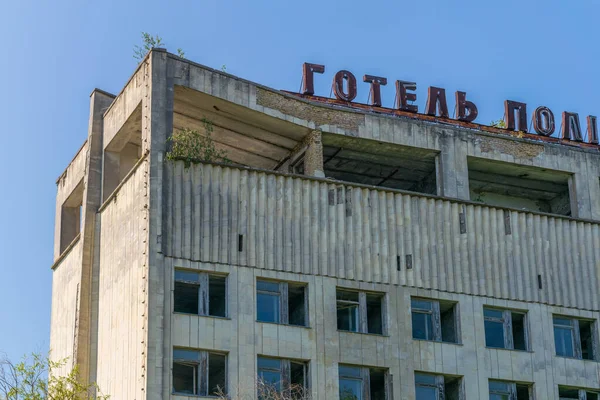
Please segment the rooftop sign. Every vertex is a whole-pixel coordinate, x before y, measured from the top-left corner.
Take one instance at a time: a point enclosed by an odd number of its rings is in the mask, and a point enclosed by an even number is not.
[[[504,121],[506,130],[528,132],[527,104],[507,99],[504,103],[505,111]],[[333,92],[338,100],[349,103],[353,102],[357,95],[357,79],[350,71],[341,70],[334,75],[332,85]],[[396,96],[394,109],[407,112],[418,113],[418,105],[412,104],[417,98],[416,89],[418,83],[409,81],[395,80]],[[432,116],[449,118],[445,89],[429,86],[424,114]],[[532,120],[534,129],[537,134],[544,137],[549,137],[554,133],[556,125],[553,112],[547,106],[540,106],[534,110]],[[560,139],[578,142],[584,142],[584,136],[582,132],[578,113],[563,111],[560,132]],[[456,91],[455,96],[456,121],[473,122],[478,116],[477,106],[466,98],[466,92]],[[318,64],[303,63],[303,75],[302,94],[314,96],[314,73],[323,74],[326,66]],[[382,107],[381,96],[381,87],[388,84],[387,78],[370,75],[364,75],[362,81],[370,85],[370,105],[374,107]],[[599,141],[596,116],[588,115],[587,120],[586,143],[598,145]]]

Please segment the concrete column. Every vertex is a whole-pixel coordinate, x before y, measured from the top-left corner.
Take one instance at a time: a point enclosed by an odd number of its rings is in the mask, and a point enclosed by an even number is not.
[[[592,219],[592,206],[590,197],[591,193],[589,185],[589,177],[581,173],[576,173],[569,178],[569,193],[571,208],[571,216],[577,218]]]
[[[84,184],[81,214],[82,222],[81,236],[82,244],[82,264],[80,282],[79,311],[76,337],[77,343],[76,352],[73,356],[79,369],[80,377],[83,382],[96,382],[96,375],[98,304],[98,263],[94,264],[93,260],[94,248],[99,245],[95,236],[96,226],[96,215],[102,200],[101,196],[102,190],[103,115],[114,99],[112,95],[96,89],[90,96],[90,112],[88,128],[88,148],[86,158],[86,173],[84,177]]]
[[[322,136],[320,130],[313,130],[307,137],[304,142],[306,149],[304,159],[304,164],[305,174],[309,176],[321,177],[325,177],[323,161],[323,155]]]
[[[440,138],[441,146],[441,151],[436,160],[437,177],[438,195],[466,200],[470,200],[469,181],[467,158],[467,144],[450,136],[444,136]]]

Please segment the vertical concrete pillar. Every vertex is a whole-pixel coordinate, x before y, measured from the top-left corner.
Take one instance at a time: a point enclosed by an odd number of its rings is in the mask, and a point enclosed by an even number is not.
[[[441,146],[441,151],[436,160],[437,177],[438,195],[466,200],[470,199],[468,166],[467,161],[467,143],[457,139],[450,135],[445,135],[440,138]]]
[[[88,128],[88,146],[86,158],[86,173],[84,177],[84,184],[81,214],[82,222],[81,236],[82,264],[80,281],[79,312],[76,336],[77,343],[76,352],[73,356],[78,366],[81,380],[85,382],[95,382],[96,378],[98,303],[98,263],[94,264],[93,256],[98,239],[95,235],[96,229],[96,215],[102,201],[102,185],[103,115],[114,99],[114,96],[96,89],[91,95],[90,102],[90,112]]]
[[[591,195],[589,184],[589,177],[580,172],[578,172],[571,176],[568,183],[569,187],[569,193],[571,208],[571,216],[577,218],[592,219],[592,211],[590,193]]]
[[[325,177],[323,161],[323,156],[322,135],[320,130],[313,130],[307,137],[304,142],[306,149],[304,159],[305,174],[310,176],[321,177]]]

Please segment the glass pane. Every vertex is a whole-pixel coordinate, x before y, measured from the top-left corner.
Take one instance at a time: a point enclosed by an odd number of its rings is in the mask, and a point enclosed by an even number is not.
[[[200,280],[200,274],[196,272],[185,271],[179,270],[175,270],[175,279],[176,281],[180,280],[184,281],[199,282]]]
[[[281,373],[272,371],[265,371],[259,370],[259,392],[261,398],[270,398],[267,394],[273,391],[277,392],[281,392],[281,386],[282,382]],[[261,388],[264,384],[265,388]]]
[[[563,328],[555,326],[554,330],[556,353],[559,356],[570,357],[574,357],[573,340],[573,330],[569,328]]]
[[[280,296],[262,293],[257,293],[257,321],[280,323]]]
[[[413,311],[412,314],[412,331],[414,339],[434,340],[432,318],[432,314],[421,313]]]
[[[492,400],[510,400],[510,395],[506,394],[494,394],[490,393],[489,399]]]
[[[485,328],[485,332],[486,346],[496,348],[505,348],[504,335],[504,328],[503,323],[485,320],[484,323]]]
[[[359,300],[359,293],[357,292],[347,291],[341,290],[337,290],[336,297],[337,300],[341,300],[358,302]]]
[[[358,332],[358,313],[359,307],[357,305],[342,303],[337,302],[337,326],[339,330],[343,330],[347,331]]]
[[[436,385],[436,379],[435,375],[418,373],[415,373],[415,383],[427,385]]]
[[[525,319],[525,314],[517,313],[512,313],[512,328],[514,349],[519,350],[527,350],[527,346],[525,334],[526,328]]]
[[[174,311],[183,313],[198,314],[199,308],[198,304],[199,298],[199,285],[179,282],[175,282],[174,293]]]
[[[268,369],[281,370],[281,363],[280,359],[273,358],[259,357],[258,356],[257,366],[258,364],[258,369]]]
[[[289,323],[290,325],[303,326],[307,325],[306,321],[305,310],[305,286],[295,285],[290,284],[288,287],[288,301]]]
[[[218,276],[209,276],[209,315],[213,316],[226,317],[226,277]]]
[[[211,353],[208,357],[209,357],[208,371],[208,395],[217,395],[226,393],[226,356],[224,355]]]
[[[489,383],[489,388],[490,392],[503,392],[507,394],[510,394],[510,384],[506,382],[496,381],[490,380]]]
[[[342,377],[350,377],[361,378],[361,368],[359,367],[355,367],[339,365],[338,370],[339,368],[339,376]]]
[[[366,298],[367,304],[367,323],[368,333],[377,334],[383,334],[382,307],[383,295],[377,295],[367,294]]]
[[[196,394],[197,387],[196,386],[196,367],[191,365],[187,365],[174,362],[173,365],[173,390],[175,393]]]
[[[200,357],[199,351],[180,349],[174,349],[173,352],[173,359],[176,360],[198,361],[199,361]]]
[[[415,299],[411,299],[411,308],[414,309],[427,310],[431,311],[432,309],[432,303],[431,301]]]
[[[558,317],[554,316],[553,319],[554,326],[555,325],[559,325],[572,327],[572,320],[567,318]]]
[[[487,317],[499,319],[503,319],[503,311],[501,310],[486,308],[484,308],[484,317]]]
[[[362,380],[346,379],[340,378],[339,383],[339,396],[340,400],[363,400],[362,389]]]
[[[278,293],[280,292],[279,286],[279,282],[274,282],[258,280],[257,283],[257,290],[264,291],[268,291]]]
[[[416,400],[438,400],[438,389],[433,387],[419,386],[418,384],[416,387]]]

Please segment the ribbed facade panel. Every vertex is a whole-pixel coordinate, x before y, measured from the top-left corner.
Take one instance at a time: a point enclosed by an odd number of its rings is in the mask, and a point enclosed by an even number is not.
[[[430,289],[595,310],[599,310],[600,229],[598,224],[524,212],[520,212],[401,193],[263,172],[201,164],[185,168],[182,162],[167,164],[165,184],[165,210],[166,238],[162,239],[165,255],[199,261],[252,267]]]

